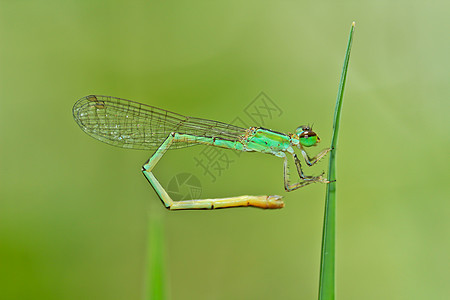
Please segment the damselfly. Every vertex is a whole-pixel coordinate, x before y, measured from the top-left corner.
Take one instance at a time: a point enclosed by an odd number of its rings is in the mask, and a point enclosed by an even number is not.
[[[284,159],[284,186],[286,191],[292,191],[315,182],[330,183],[322,174],[318,176],[306,176],[303,172],[301,163],[294,151],[295,147],[299,149],[307,165],[312,166],[327,154],[331,149],[325,149],[312,158],[306,153],[305,148],[317,145],[321,141],[316,133],[308,126],[299,126],[293,134],[286,134],[259,127],[244,128],[221,122],[185,116],[155,107],[115,97],[96,95],[89,95],[78,100],[73,107],[73,116],[80,127],[88,134],[101,141],[118,147],[156,151],[142,167],[142,172],[153,187],[165,206],[169,210],[190,209],[212,209],[245,206],[251,206],[263,208],[282,208],[284,204],[281,196],[275,195],[265,196],[241,196],[226,198],[173,201],[153,174],[152,170],[168,149],[176,149],[199,144],[218,147],[246,152],[257,152],[271,154]],[[290,183],[288,160],[286,156],[292,156],[300,179],[297,183]]]

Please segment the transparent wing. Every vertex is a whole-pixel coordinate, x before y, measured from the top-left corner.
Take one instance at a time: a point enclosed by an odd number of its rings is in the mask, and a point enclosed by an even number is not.
[[[108,144],[120,147],[135,149],[157,149],[168,136],[172,132],[194,135],[200,137],[217,137],[233,141],[245,134],[246,129],[233,125],[215,121],[185,116],[162,109],[132,101],[109,96],[89,95],[78,100],[73,107],[73,115],[75,120],[82,129],[92,137]],[[181,148],[197,144],[179,142],[172,145],[171,149]]]

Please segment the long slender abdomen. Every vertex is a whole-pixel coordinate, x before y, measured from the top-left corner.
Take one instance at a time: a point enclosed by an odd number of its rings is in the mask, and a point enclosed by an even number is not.
[[[174,138],[174,142],[181,142],[186,143],[201,144],[210,146],[214,146],[222,148],[235,150],[240,151],[256,151],[246,147],[239,141],[228,140],[220,138],[212,137],[206,137],[184,134],[180,134],[176,133]]]

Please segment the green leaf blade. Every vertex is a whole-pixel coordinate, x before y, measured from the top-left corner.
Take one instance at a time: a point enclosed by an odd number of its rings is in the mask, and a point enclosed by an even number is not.
[[[156,299],[161,300],[166,299],[165,280],[164,250],[164,229],[161,217],[154,217],[150,216],[148,235],[148,243],[147,247],[148,251],[147,280],[148,280],[147,291],[147,299]]]
[[[333,125],[333,135],[331,145],[332,150],[329,161],[329,180],[331,181],[327,186],[325,205],[324,220],[322,242],[319,287],[319,300],[335,300],[335,254],[336,228],[335,229],[336,220],[336,152],[341,113],[342,109],[344,91],[345,87],[348,67],[355,25],[353,21],[350,32],[341,76],[336,103]]]

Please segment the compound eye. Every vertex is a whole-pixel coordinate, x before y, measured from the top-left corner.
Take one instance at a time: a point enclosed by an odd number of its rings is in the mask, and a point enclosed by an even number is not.
[[[300,126],[296,129],[296,134],[300,136],[302,133],[310,131],[312,129],[308,126],[304,125]]]
[[[299,141],[302,146],[308,147],[313,146],[318,142],[318,138],[315,132],[311,131],[303,131],[299,136]]]

